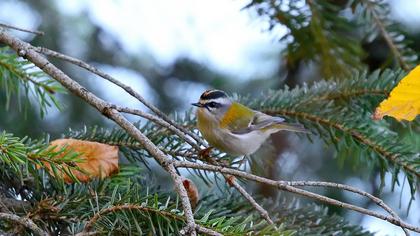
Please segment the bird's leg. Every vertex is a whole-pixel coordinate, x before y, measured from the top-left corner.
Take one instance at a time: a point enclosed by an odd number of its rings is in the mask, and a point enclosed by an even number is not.
[[[198,155],[204,159],[207,160],[210,158],[210,154],[213,148],[214,147],[210,147],[203,149],[199,151]]]

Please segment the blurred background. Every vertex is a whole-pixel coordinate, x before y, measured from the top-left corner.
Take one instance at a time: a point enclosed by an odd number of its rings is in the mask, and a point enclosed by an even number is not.
[[[46,32],[42,37],[13,32],[32,44],[49,48],[87,61],[131,86],[166,113],[181,112],[190,109],[190,103],[195,101],[206,88],[220,88],[230,93],[249,94],[257,96],[268,89],[282,88],[286,85],[290,87],[322,79],[322,74],[310,64],[290,64],[281,53],[286,45],[278,41],[286,32],[287,28],[279,27],[271,30],[268,22],[251,8],[243,9],[250,1],[199,0],[167,1],[125,0],[0,0],[0,22],[30,29],[36,29]],[[370,173],[362,166],[342,169],[342,165],[353,165],[348,161],[340,162],[333,158],[333,151],[325,148],[322,142],[315,140],[311,142],[301,137],[281,133],[273,136],[271,143],[260,152],[260,160],[265,168],[264,173],[267,177],[288,180],[323,180],[349,184],[377,195],[382,191],[381,196],[409,223],[420,225],[420,200],[413,201],[407,218],[407,209],[411,196],[408,184],[403,185],[404,176],[392,193],[390,183],[381,190],[379,173]],[[62,112],[51,109],[46,117],[41,118],[37,107],[31,107],[25,112],[12,108],[6,112],[0,91],[0,128],[21,137],[27,135],[35,139],[46,133],[51,134],[52,138],[57,138],[69,128],[76,129],[94,125],[112,126],[111,122],[106,120],[95,110],[84,104],[81,100],[70,95],[60,96],[64,108]],[[79,82],[104,99],[123,105],[142,108],[140,104],[115,86],[69,64],[54,60],[52,61]],[[391,8],[391,17],[399,22],[399,26],[409,37],[415,50],[420,52],[420,0],[389,0]],[[401,229],[373,218],[331,207],[330,211],[345,215],[352,223],[359,224],[381,235],[401,235]],[[377,69],[386,58],[389,51],[384,41],[379,38],[363,45],[367,54],[365,62],[371,70]],[[379,211],[375,205],[355,196],[325,189],[323,194]],[[268,197],[275,196],[278,192],[269,190],[263,186],[250,186],[254,191]],[[391,176],[385,176],[389,183]]]

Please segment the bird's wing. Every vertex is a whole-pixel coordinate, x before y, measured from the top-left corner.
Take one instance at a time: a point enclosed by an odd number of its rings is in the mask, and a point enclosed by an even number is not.
[[[253,110],[239,103],[235,102],[233,102],[231,106],[226,112],[220,122],[220,124],[221,128],[225,128],[234,133],[239,130],[243,130],[248,128],[254,119],[256,112]]]
[[[241,129],[233,130],[232,133],[239,134],[243,134],[251,132],[255,130],[268,131],[274,131],[274,132],[282,130],[286,130],[290,131],[299,132],[309,133],[309,131],[308,130],[304,128],[304,126],[300,124],[286,123],[284,118],[280,117],[278,117],[270,116],[260,112],[254,112],[254,114],[253,119],[249,123],[247,127]]]

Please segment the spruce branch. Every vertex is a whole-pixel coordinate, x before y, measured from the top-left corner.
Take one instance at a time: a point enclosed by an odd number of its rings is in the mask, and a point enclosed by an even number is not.
[[[81,233],[81,235],[85,235],[89,233],[96,222],[97,221],[104,215],[117,211],[130,210],[137,210],[142,211],[146,213],[153,213],[161,215],[165,217],[168,217],[178,221],[184,222],[185,221],[185,217],[174,214],[166,211],[162,211],[154,208],[133,204],[126,204],[122,205],[118,205],[103,209],[95,214],[87,223]],[[220,236],[221,234],[213,230],[207,228],[198,224],[196,224],[196,230],[201,233],[204,233],[208,235]]]
[[[19,107],[21,98],[19,95],[21,90],[24,90],[24,94],[28,97],[31,95],[36,98],[40,106],[41,117],[47,112],[47,108],[53,106],[60,109],[61,107],[56,97],[57,93],[62,93],[63,89],[56,81],[49,78],[32,64],[21,60],[14,54],[11,51],[8,47],[2,47],[0,50],[0,81],[3,81],[2,85],[6,92],[6,109],[8,109],[11,101],[12,101],[12,95],[16,94]]]

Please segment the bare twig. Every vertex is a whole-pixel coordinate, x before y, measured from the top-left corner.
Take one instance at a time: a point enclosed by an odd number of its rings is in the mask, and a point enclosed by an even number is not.
[[[24,32],[29,33],[35,34],[41,36],[43,36],[45,33],[41,31],[31,30],[25,29],[18,27],[2,23],[0,23],[0,27],[7,28],[15,30]]]
[[[406,223],[392,216],[388,216],[350,204],[346,203],[333,199],[317,194],[288,185],[288,181],[277,181],[258,176],[238,170],[217,166],[206,164],[198,163],[194,163],[186,161],[175,161],[174,164],[177,167],[181,167],[213,171],[225,174],[233,175],[239,177],[273,186],[278,188],[278,189],[294,193],[324,202],[329,204],[356,211],[363,214],[372,216],[389,222],[395,225],[400,226],[405,228],[416,232],[420,232],[420,228]]]
[[[129,86],[126,85],[118,80],[98,69],[87,63],[75,58],[60,53],[46,48],[41,47],[37,47],[33,49],[45,55],[51,56],[69,62],[87,70],[101,77],[118,86],[134,97],[142,103],[157,115],[167,122],[175,127],[184,133],[190,136],[200,144],[202,144],[201,139],[195,134],[187,129],[176,123],[171,120],[167,115],[163,113],[157,108],[153,105],[145,100],[142,96]]]
[[[13,214],[5,213],[0,213],[0,219],[12,221],[19,224],[20,225],[24,226],[34,232],[35,234],[43,236],[48,236],[49,234],[40,228],[30,219],[25,217],[21,217],[17,215]]]
[[[168,129],[180,137],[189,144],[197,150],[200,150],[200,146],[192,140],[191,139],[191,138],[187,136],[177,128],[170,123],[169,123],[162,119],[157,116],[141,111],[141,110],[124,107],[115,107],[118,111],[122,112],[139,116],[149,120],[159,125]]]
[[[274,224],[273,220],[270,217],[268,213],[262,206],[258,204],[252,196],[236,181],[233,176],[230,176],[225,174],[224,176],[227,181],[240,192],[243,197],[250,202],[250,203],[261,215],[269,224]]]
[[[291,186],[304,186],[325,187],[329,187],[336,188],[349,191],[366,197],[373,201],[376,204],[392,215],[394,217],[400,221],[402,221],[402,220],[394,210],[384,203],[382,199],[376,197],[371,194],[351,186],[346,185],[342,184],[328,182],[316,181],[287,181],[287,184]],[[401,227],[407,236],[410,233],[403,227]]]
[[[192,235],[196,235],[195,227],[195,223],[191,207],[186,190],[183,185],[181,178],[177,173],[171,160],[131,123],[116,110],[114,105],[112,105],[99,98],[75,81],[70,78],[66,74],[56,67],[36,51],[35,51],[33,46],[5,32],[0,32],[0,41],[6,44],[15,50],[20,56],[24,57],[33,63],[47,74],[60,83],[75,95],[81,98],[99,111],[105,116],[111,119],[124,129],[138,141],[142,145],[170,175],[175,184],[175,188],[180,198],[184,211],[187,223],[186,232]]]

